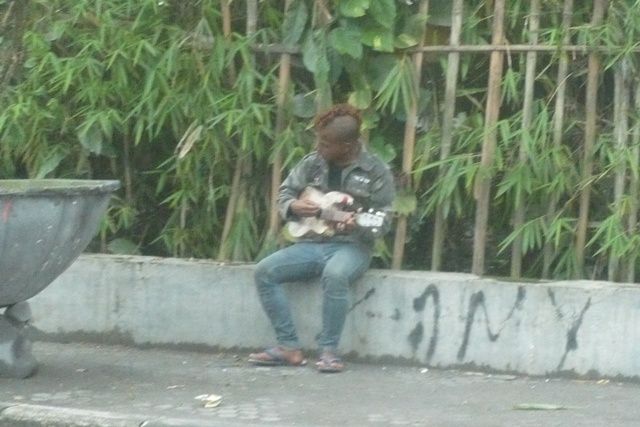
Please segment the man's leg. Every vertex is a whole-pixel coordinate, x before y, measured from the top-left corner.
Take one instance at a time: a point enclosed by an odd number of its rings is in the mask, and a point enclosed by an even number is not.
[[[321,350],[335,354],[345,322],[349,302],[348,297],[349,286],[364,274],[370,265],[370,255],[369,251],[356,244],[348,243],[337,243],[328,248],[332,252],[322,272],[323,299],[322,316],[322,322],[323,328],[318,340]]]
[[[282,284],[286,282],[308,279],[320,275],[324,263],[322,253],[320,249],[321,244],[311,243],[298,243],[278,251],[260,261],[256,266],[255,279],[260,300],[265,311],[271,322],[276,334],[278,345],[290,349],[299,349],[300,345],[290,311],[288,299],[283,288]]]

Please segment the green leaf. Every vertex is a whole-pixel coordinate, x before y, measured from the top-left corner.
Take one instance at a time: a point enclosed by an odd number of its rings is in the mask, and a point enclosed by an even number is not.
[[[329,43],[339,53],[348,55],[356,59],[361,59],[363,51],[361,40],[362,32],[355,28],[349,28],[339,27],[331,31],[329,35]]]
[[[410,191],[406,190],[404,191],[399,191],[396,195],[396,197],[393,203],[393,211],[403,215],[407,215],[415,211],[417,206],[417,199],[414,193]]]
[[[386,163],[390,163],[398,155],[393,144],[389,144],[385,142],[385,138],[380,135],[376,135],[372,137],[369,143],[369,148],[372,152],[376,154]]]
[[[316,108],[313,93],[306,94],[295,94],[292,101],[293,105],[293,113],[296,117],[305,118],[309,118],[313,117],[316,113]]]
[[[303,62],[305,66],[310,72],[314,73],[317,71],[318,67],[319,58],[321,54],[319,46],[315,42],[313,35],[309,34],[305,41],[303,45]]]
[[[103,150],[102,143],[103,145],[103,136],[99,126],[97,123],[93,122],[81,129],[77,132],[77,136],[81,145],[87,150],[92,153],[97,154],[101,154]]]
[[[368,24],[363,31],[362,39],[362,43],[371,47],[375,50],[383,52],[394,52],[394,36],[392,31],[377,24]]]
[[[283,44],[288,47],[293,46],[298,43],[304,31],[308,17],[308,10],[305,1],[295,2],[293,10],[289,10],[286,14],[282,30],[283,40]]]
[[[62,160],[66,159],[66,154],[61,152],[56,152],[49,156],[48,156],[47,160],[41,165],[35,177],[39,179],[44,178],[50,173],[56,169]]]
[[[396,15],[396,11],[395,0],[375,0],[371,2],[369,11],[371,16],[382,26],[389,29],[393,28],[394,23]]]
[[[418,39],[411,35],[406,33],[402,33],[396,37],[394,45],[396,48],[403,49],[411,47],[418,45],[419,41]]]
[[[348,103],[360,109],[365,109],[369,107],[372,101],[372,92],[370,88],[365,88],[351,92],[348,99]]]
[[[383,85],[388,75],[395,66],[396,66],[397,60],[394,55],[385,55],[375,56],[375,60],[371,60],[367,63],[366,70],[367,76],[371,86],[375,91],[379,91]]]
[[[416,44],[424,35],[427,23],[425,15],[416,14],[411,16],[406,22],[402,29],[401,34],[407,40],[412,39],[416,39]]]
[[[360,17],[365,15],[366,11],[370,5],[370,0],[344,0],[339,3],[339,10],[342,15],[348,17]],[[373,0],[376,1],[381,1],[379,0]]]

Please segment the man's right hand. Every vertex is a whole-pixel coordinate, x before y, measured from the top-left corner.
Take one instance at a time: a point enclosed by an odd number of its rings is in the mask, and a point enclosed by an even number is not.
[[[320,207],[316,203],[306,200],[301,200],[300,199],[293,201],[290,205],[290,209],[292,213],[299,217],[312,217],[317,215],[320,211]]]

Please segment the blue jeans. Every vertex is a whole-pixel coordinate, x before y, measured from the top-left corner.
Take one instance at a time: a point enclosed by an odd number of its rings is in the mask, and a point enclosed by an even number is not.
[[[371,257],[369,250],[355,243],[338,242],[334,243],[301,242],[282,249],[263,259],[256,266],[255,279],[261,303],[275,330],[278,344],[287,348],[299,349],[300,345],[292,318],[288,302],[282,283],[287,282],[305,280],[320,276],[323,289],[322,314],[322,330],[318,337],[318,343],[321,349],[335,351],[343,329],[348,308],[348,286],[362,276],[369,266]]]

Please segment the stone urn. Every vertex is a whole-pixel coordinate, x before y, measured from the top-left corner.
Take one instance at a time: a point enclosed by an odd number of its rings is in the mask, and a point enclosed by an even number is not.
[[[0,180],[0,309],[6,308],[0,318],[0,376],[25,378],[34,374],[37,368],[37,363],[31,352],[31,343],[25,335],[25,327],[31,318],[31,312],[27,300],[43,290],[73,262],[87,246],[95,235],[101,220],[106,211],[111,194],[120,186],[118,181],[43,179],[28,180]]]

